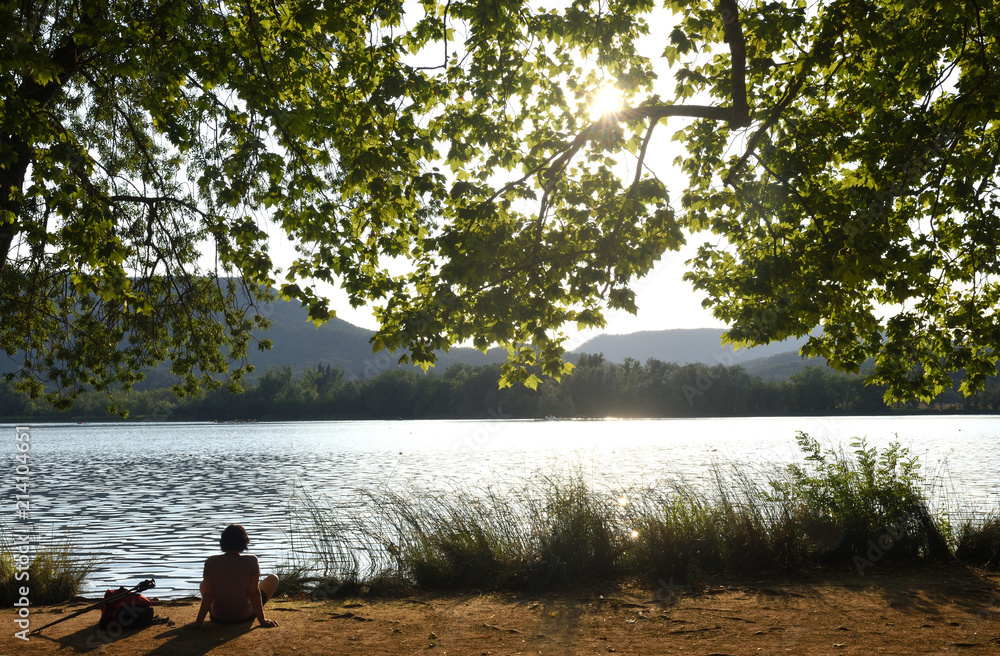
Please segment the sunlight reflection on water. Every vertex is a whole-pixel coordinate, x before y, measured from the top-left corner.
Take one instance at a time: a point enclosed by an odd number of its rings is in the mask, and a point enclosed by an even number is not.
[[[38,425],[32,427],[31,517],[43,536],[72,537],[77,554],[98,554],[108,558],[85,583],[85,595],[152,576],[158,580],[154,595],[167,599],[196,593],[204,559],[216,551],[219,533],[228,523],[244,523],[252,537],[251,548],[267,571],[289,559],[287,501],[296,485],[314,494],[322,493],[346,514],[363,511],[361,490],[404,489],[409,486],[442,492],[491,484],[518,492],[533,478],[576,472],[592,485],[615,488],[654,483],[657,479],[680,477],[695,483],[710,475],[712,465],[731,463],[763,470],[799,459],[794,432],[804,430],[828,446],[847,448],[853,437],[864,436],[879,447],[898,440],[920,458],[933,495],[942,501],[993,507],[1000,505],[1000,423],[999,417],[923,417],[771,418],[625,421],[426,421],[241,424],[134,424]],[[10,469],[1,517],[13,517],[13,473]],[[13,446],[14,426],[7,429]]]

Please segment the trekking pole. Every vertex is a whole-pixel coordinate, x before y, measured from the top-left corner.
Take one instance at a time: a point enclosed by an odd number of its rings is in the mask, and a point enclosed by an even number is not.
[[[131,589],[113,595],[97,603],[82,609],[76,612],[33,630],[32,633],[37,633],[44,629],[59,623],[73,618],[94,609],[102,607],[110,603],[117,601],[130,595],[140,593],[148,589],[155,587],[155,579],[148,579],[141,582]]]

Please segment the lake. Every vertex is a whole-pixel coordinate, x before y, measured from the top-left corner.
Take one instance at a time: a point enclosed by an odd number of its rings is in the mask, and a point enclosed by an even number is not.
[[[412,487],[445,492],[489,484],[518,491],[538,477],[576,472],[593,485],[614,487],[644,484],[678,476],[694,483],[709,475],[713,464],[735,463],[762,468],[801,460],[794,434],[801,429],[833,448],[847,447],[854,437],[866,437],[871,445],[884,446],[896,440],[920,458],[933,501],[983,509],[1000,507],[1000,416],[911,416],[818,418],[750,418],[576,421],[513,421],[495,417],[478,421],[294,422],[249,424],[177,423],[40,424],[31,426],[30,519],[43,539],[72,540],[76,553],[107,557],[83,587],[86,596],[155,576],[158,586],[148,594],[165,599],[196,594],[204,558],[217,552],[219,534],[228,523],[242,523],[251,535],[251,548],[268,571],[290,560],[288,502],[295,489],[325,495],[337,513],[361,513],[365,501],[359,491],[400,490]],[[15,426],[0,425],[7,491],[0,512],[5,524],[14,522]]]

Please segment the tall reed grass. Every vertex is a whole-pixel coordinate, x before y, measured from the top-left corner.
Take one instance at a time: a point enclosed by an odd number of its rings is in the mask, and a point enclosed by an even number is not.
[[[983,517],[964,522],[957,532],[955,556],[962,561],[988,568],[994,570],[1000,570],[1000,512],[995,511]]]
[[[409,489],[366,493],[366,506],[348,514],[333,510],[326,501],[306,495],[299,497],[293,509],[301,533],[316,561],[317,578],[361,584],[390,581],[430,589],[538,589],[567,585],[585,578],[635,576],[694,583],[714,575],[754,575],[799,572],[812,566],[857,566],[860,558],[869,565],[874,544],[878,563],[953,559],[953,547],[975,564],[999,566],[1000,519],[965,522],[955,537],[945,517],[930,512],[917,458],[896,443],[880,451],[859,439],[848,453],[823,450],[818,442],[802,432],[797,437],[804,462],[762,474],[737,465],[714,467],[708,485],[666,480],[650,486],[617,489],[587,484],[583,476],[540,477],[514,491],[508,483],[480,488],[468,487],[445,493]]]
[[[45,604],[62,602],[78,595],[82,583],[100,562],[98,558],[81,558],[74,554],[73,542],[69,538],[53,543],[34,533],[28,543],[31,548],[26,555],[17,547],[24,542],[16,542],[7,527],[1,527],[0,532],[0,603],[8,607],[21,597],[20,591],[22,587],[28,587],[30,604]],[[26,569],[22,559],[28,560]]]
[[[343,509],[324,496],[309,493],[297,488],[290,497],[289,528],[288,533],[292,558],[278,569],[279,584],[278,593],[293,596],[308,595],[313,598],[328,598],[332,596],[372,590],[384,593],[408,589],[409,583],[406,578],[395,571],[385,556],[381,535],[384,522],[373,515],[371,511],[357,508]]]
[[[493,488],[460,490],[451,494],[389,493],[370,497],[382,519],[377,539],[391,563],[390,570],[423,588],[526,588],[560,585],[581,576],[615,574],[623,546],[615,519],[606,512],[609,502],[608,496],[587,487],[577,476],[566,480],[542,479],[519,495]]]

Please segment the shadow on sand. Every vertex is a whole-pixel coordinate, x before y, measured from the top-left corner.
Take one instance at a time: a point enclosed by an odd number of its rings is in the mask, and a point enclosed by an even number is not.
[[[189,656],[202,656],[216,648],[253,630],[253,624],[249,622],[238,624],[221,624],[207,622],[197,629],[189,629],[182,625],[172,627],[167,624],[155,624],[147,628],[121,631],[104,631],[95,626],[85,627],[71,634],[56,638],[40,634],[33,635],[31,639],[42,639],[60,645],[60,649],[68,648],[80,653],[90,652],[103,646],[121,641],[127,641],[130,637],[142,634],[148,639],[165,642],[148,652],[145,656],[175,656],[180,653]]]

